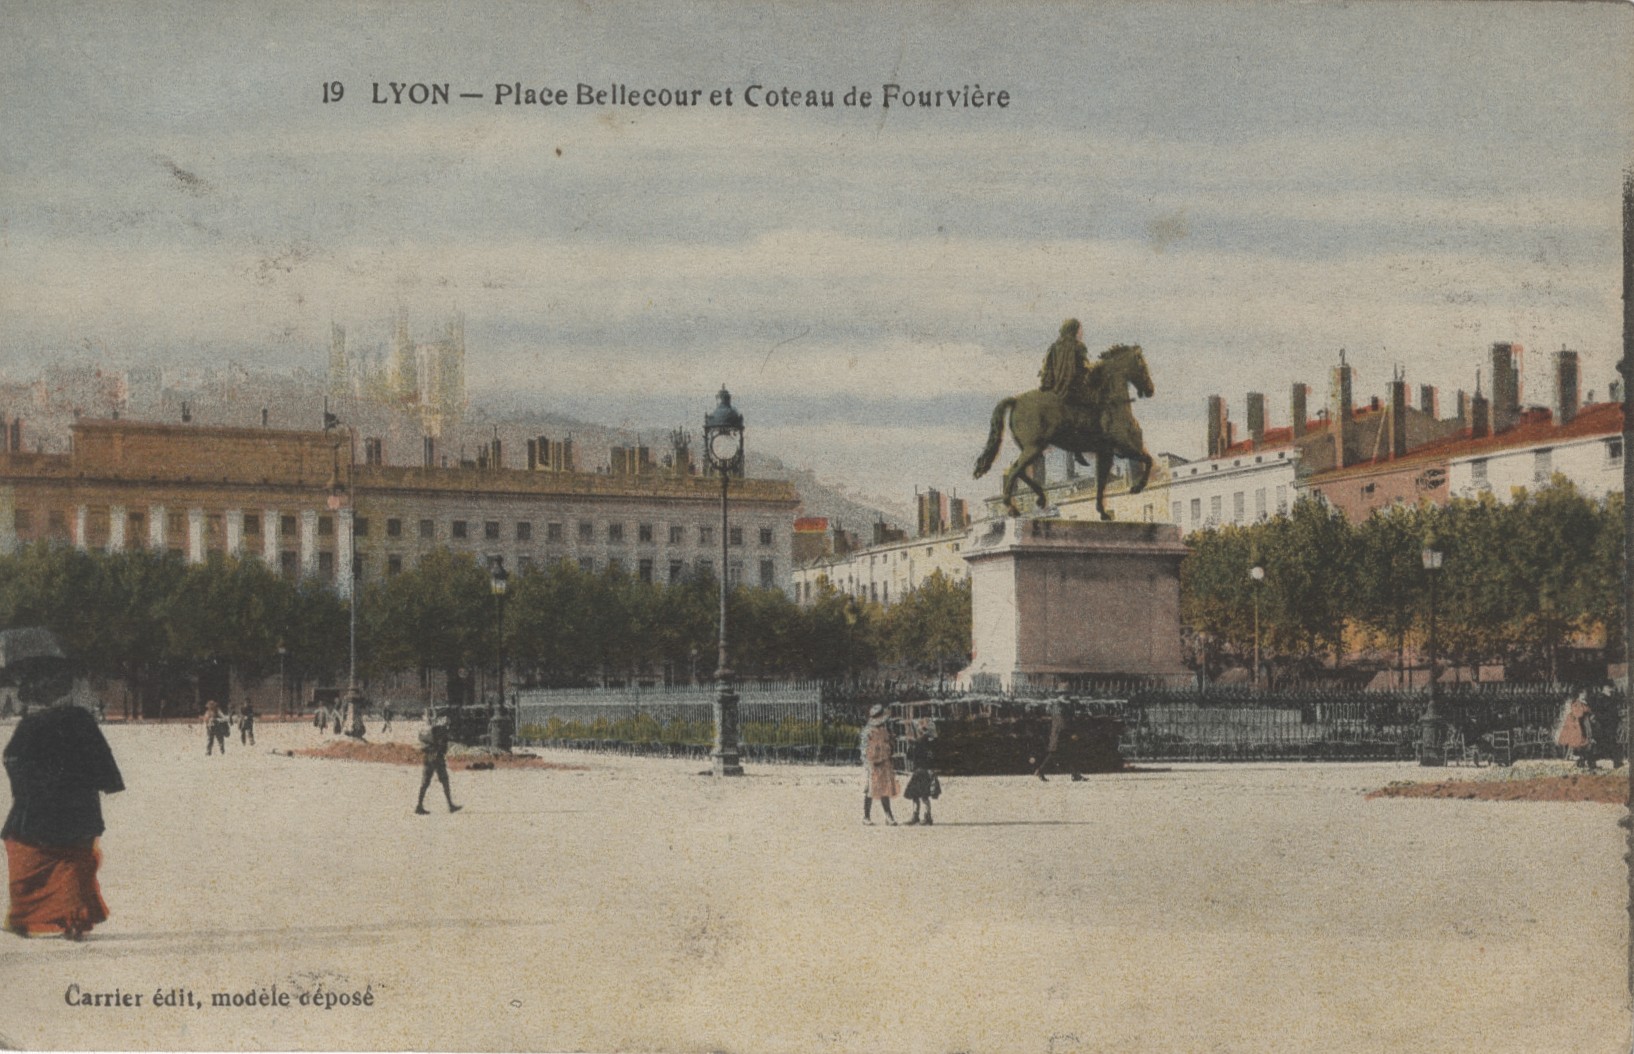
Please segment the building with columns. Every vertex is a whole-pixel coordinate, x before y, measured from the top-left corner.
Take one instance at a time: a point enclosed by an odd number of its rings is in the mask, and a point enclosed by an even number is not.
[[[179,425],[121,420],[81,420],[74,423],[69,454],[0,452],[0,553],[40,539],[111,551],[132,548],[166,550],[197,564],[216,554],[259,558],[286,575],[329,579],[341,595],[350,595],[352,578],[342,570],[355,565],[361,579],[398,573],[438,546],[471,553],[484,562],[502,556],[511,570],[567,559],[590,571],[620,568],[647,581],[668,582],[694,572],[716,574],[721,557],[719,481],[676,472],[624,475],[463,466],[407,467],[365,457],[349,433]],[[789,482],[743,479],[732,484],[727,570],[734,582],[787,590],[792,588],[793,517],[799,498]]]

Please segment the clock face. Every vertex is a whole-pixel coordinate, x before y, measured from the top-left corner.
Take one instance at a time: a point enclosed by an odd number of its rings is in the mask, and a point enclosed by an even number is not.
[[[728,432],[720,432],[711,437],[710,444],[710,452],[716,460],[722,462],[729,462],[735,459],[740,449],[740,439],[738,435]]]

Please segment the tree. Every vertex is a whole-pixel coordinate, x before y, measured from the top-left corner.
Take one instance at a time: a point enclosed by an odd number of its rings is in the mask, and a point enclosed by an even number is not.
[[[968,664],[972,646],[972,594],[969,579],[954,581],[938,569],[883,613],[882,638],[885,656],[890,661],[924,674],[934,674],[940,679]]]

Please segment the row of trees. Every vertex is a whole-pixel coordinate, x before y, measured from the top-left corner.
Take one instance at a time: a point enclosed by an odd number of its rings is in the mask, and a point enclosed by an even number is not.
[[[282,674],[295,684],[343,682],[347,668],[350,611],[331,589],[315,581],[290,582],[255,559],[218,558],[193,566],[172,555],[135,550],[107,553],[41,544],[0,558],[0,627],[43,625],[58,633],[78,673],[124,683],[146,714],[196,706],[197,695],[223,693],[231,672],[247,683]],[[615,571],[592,574],[566,562],[512,574],[501,617],[488,570],[469,555],[438,549],[405,573],[363,584],[357,610],[358,671],[365,680],[408,671],[453,685],[461,672],[496,669],[502,643],[511,682],[553,685],[623,682],[638,678],[684,681],[712,679],[717,663],[719,591],[711,576],[658,586]],[[871,675],[883,666],[920,675],[950,674],[962,666],[969,652],[970,588],[937,575],[888,610],[828,590],[803,608],[777,590],[734,588],[729,596],[731,663],[739,677],[834,679]]]
[[[1302,498],[1288,515],[1252,525],[1203,530],[1187,537],[1191,552],[1182,566],[1182,613],[1197,645],[1197,659],[1211,672],[1252,661],[1256,602],[1262,660],[1270,669],[1297,676],[1366,651],[1396,666],[1424,661],[1428,646],[1431,576],[1435,574],[1437,654],[1441,664],[1472,668],[1501,662],[1515,676],[1563,679],[1575,648],[1605,646],[1613,656],[1621,655],[1622,496],[1592,501],[1560,476],[1551,483],[1502,503],[1489,496],[1437,505],[1395,506],[1354,524],[1319,500]],[[1427,572],[1421,554],[1430,547],[1442,553],[1441,569]],[[1262,581],[1250,576],[1254,566],[1264,568]]]

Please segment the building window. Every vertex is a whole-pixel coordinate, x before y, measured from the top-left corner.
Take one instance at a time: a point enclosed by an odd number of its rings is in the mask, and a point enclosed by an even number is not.
[[[1616,437],[1606,440],[1606,449],[1607,461],[1614,465],[1620,465],[1623,457],[1623,442],[1621,437]]]
[[[621,523],[610,523],[607,528],[607,538],[609,543],[620,544],[624,543],[624,525]]]
[[[145,534],[146,520],[143,513],[129,513],[127,517],[127,534],[126,538],[127,544],[139,548],[145,547],[147,540]],[[257,518],[257,527],[259,527],[259,519]]]
[[[369,530],[369,520],[365,517],[354,517],[353,522],[353,532],[355,537],[367,537]]]
[[[760,580],[759,584],[763,588],[775,588],[775,566],[774,561],[767,559],[759,561]]]
[[[1244,521],[1246,512],[1245,503],[1245,492],[1234,492],[1233,499],[1233,522],[1241,524]]]
[[[577,527],[578,539],[580,543],[587,544],[593,542],[594,538],[594,531],[593,524],[589,521],[579,521]]]
[[[1172,522],[1178,525],[1182,522],[1182,504],[1178,501],[1173,501],[1171,509],[1171,518]]]
[[[551,543],[561,543],[564,539],[564,525],[558,522],[547,523],[546,540]]]
[[[683,543],[684,531],[684,527],[677,525],[673,525],[669,527],[668,536],[670,545],[679,545]]]
[[[1552,474],[1552,448],[1545,448],[1534,451],[1533,460],[1533,478],[1536,483],[1547,483]]]
[[[743,529],[740,527],[731,527],[729,531],[729,544],[732,546],[743,546]]]
[[[712,559],[702,558],[698,560],[696,565],[698,574],[702,577],[707,578],[712,578],[716,575]]]
[[[713,533],[713,528],[709,526],[700,526],[698,532],[698,545],[712,545],[714,540]]]
[[[484,526],[484,539],[490,541],[496,541],[500,539],[500,521],[485,521]]]
[[[743,580],[743,564],[741,560],[731,560],[728,566],[728,574],[727,583],[729,587],[734,587],[741,584]]]
[[[1488,462],[1485,458],[1473,460],[1469,463],[1472,481],[1475,485],[1485,487],[1488,483]]]
[[[515,526],[516,540],[520,542],[527,542],[532,540],[532,524],[528,521],[518,521]]]
[[[24,532],[33,530],[33,509],[23,508],[17,508],[14,512],[14,526],[17,531]]]
[[[247,535],[260,535],[260,519],[259,515],[253,514],[244,514],[242,524],[243,533]]]
[[[595,570],[595,562],[593,557],[584,557],[579,559],[579,566],[584,572],[593,574]]]
[[[761,527],[759,530],[759,544],[762,546],[771,546],[773,543],[774,533],[772,528],[768,527]]]
[[[285,550],[280,552],[279,564],[281,573],[287,578],[293,579],[297,576],[299,571],[298,555],[295,551]]]
[[[612,573],[617,573],[621,572],[623,568],[622,562],[618,557],[613,557],[608,559],[607,570]]]
[[[467,521],[463,520],[455,520],[451,522],[451,538],[463,540],[467,538]]]
[[[280,519],[279,534],[284,537],[292,537],[298,534],[297,519],[294,515],[282,515]]]
[[[430,519],[420,519],[418,527],[418,533],[421,540],[435,540],[435,530],[434,521]]]
[[[1257,520],[1264,520],[1267,516],[1267,493],[1265,488],[1258,488],[1255,493],[1255,516]]]
[[[1199,526],[1201,522],[1201,498],[1192,498],[1190,501],[1190,522],[1193,527]]]
[[[1279,485],[1276,489],[1276,495],[1277,509],[1278,513],[1286,513],[1288,509],[1287,489],[1286,485]]]
[[[317,523],[317,534],[321,537],[326,537],[333,536],[334,532],[334,518],[329,516],[319,516]]]
[[[681,560],[672,560],[669,561],[669,571],[668,580],[672,585],[680,582],[684,574],[684,562]]]
[[[1209,523],[1216,524],[1221,520],[1223,500],[1221,495],[1212,495],[1210,500]]]
[[[391,554],[387,558],[387,572],[388,576],[393,576],[401,573],[402,569],[402,559],[401,555]]]
[[[320,551],[318,554],[318,570],[321,576],[328,578],[334,577],[334,553],[327,551]]]
[[[640,581],[644,583],[651,584],[654,580],[654,561],[650,558],[643,558],[639,560],[638,569],[638,576]]]
[[[649,524],[640,524],[638,527],[638,541],[642,543],[652,543],[654,539],[653,525]]]
[[[402,520],[399,518],[388,518],[386,525],[386,533],[389,538],[399,538],[402,534]]]

